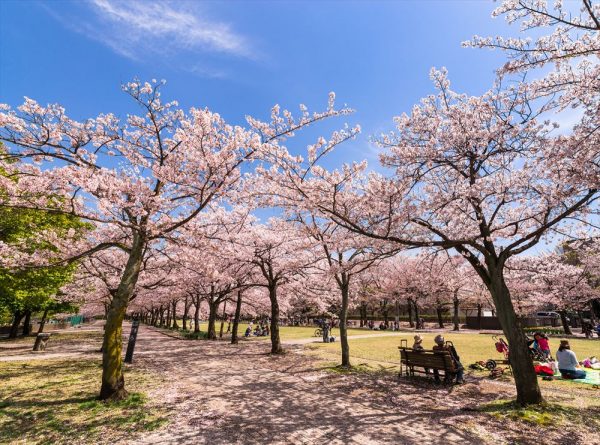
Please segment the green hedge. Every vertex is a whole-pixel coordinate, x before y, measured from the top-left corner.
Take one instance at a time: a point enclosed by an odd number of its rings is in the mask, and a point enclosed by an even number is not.
[[[525,328],[524,331],[529,334],[536,333],[534,332],[539,332],[552,335],[564,335],[564,330],[561,328],[556,328],[548,327],[550,328],[542,327],[528,327],[530,328]]]

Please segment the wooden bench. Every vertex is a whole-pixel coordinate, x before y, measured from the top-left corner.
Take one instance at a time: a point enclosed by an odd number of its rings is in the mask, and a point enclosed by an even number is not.
[[[422,350],[416,351],[411,348],[399,346],[400,356],[400,375],[413,376],[417,373],[429,375],[431,370],[443,371],[444,380],[450,379],[450,374],[457,373],[457,367],[451,356],[449,351],[444,351]],[[414,368],[423,368],[417,369]]]

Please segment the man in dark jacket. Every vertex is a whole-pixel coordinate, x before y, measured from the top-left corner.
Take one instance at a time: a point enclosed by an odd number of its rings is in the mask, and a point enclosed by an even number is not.
[[[456,350],[453,345],[446,345],[443,335],[437,335],[434,340],[436,346],[432,346],[434,351],[448,351],[451,357],[454,362],[457,369],[457,373],[447,373],[445,376],[445,381],[449,382],[456,376],[456,383],[460,384],[464,384],[464,368],[460,361],[460,357],[458,355]],[[440,382],[439,374],[438,370],[434,370],[434,377],[436,382]]]

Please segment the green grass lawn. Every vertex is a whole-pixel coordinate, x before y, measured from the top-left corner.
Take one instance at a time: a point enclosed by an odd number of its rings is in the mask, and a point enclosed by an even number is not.
[[[120,443],[129,437],[130,433],[156,429],[167,421],[167,410],[159,406],[151,406],[142,392],[161,383],[156,378],[135,370],[126,370],[126,383],[130,396],[121,402],[105,403],[96,400],[100,385],[101,369],[99,360],[33,360],[25,362],[0,362],[0,443],[62,444],[73,443]]]
[[[368,338],[350,340],[351,356],[368,360],[398,363],[400,339],[407,339],[409,348],[413,343],[414,332],[401,332],[396,336]],[[467,333],[445,333],[444,336],[447,341],[453,342],[461,358],[461,362],[466,366],[474,362],[491,358],[502,359],[502,355],[496,351],[494,344],[495,342],[490,334]],[[600,356],[600,340],[570,339],[572,349],[577,354],[579,361],[592,355]],[[439,333],[421,333],[424,339],[423,344],[426,349],[431,349],[434,344],[433,338]],[[324,351],[332,353],[340,353],[340,344],[336,343],[318,345]],[[550,344],[553,356],[558,348],[560,338],[550,338]]]
[[[399,353],[398,348],[401,339],[408,339],[408,347],[412,346],[414,331],[409,332],[399,332],[397,336],[354,339],[349,340],[351,360],[353,365],[364,363],[372,369],[397,372],[399,367]],[[477,361],[485,361],[490,358],[497,359],[503,359],[502,355],[495,350],[494,341],[491,334],[465,333],[445,333],[444,336],[447,341],[452,341],[456,348],[465,367]],[[571,346],[580,361],[587,357],[594,355],[600,358],[600,340],[570,339]],[[328,344],[311,344],[312,353],[332,363],[338,363],[341,359],[340,344],[337,342]],[[570,388],[575,387],[596,392],[598,391],[593,386],[561,380],[545,381],[540,380],[541,387],[559,387]],[[424,339],[423,343],[426,349],[433,347],[433,340],[437,333],[421,333]],[[553,356],[558,348],[560,337],[550,338],[550,344]],[[485,375],[487,371],[479,373]],[[507,376],[503,379],[510,380]]]

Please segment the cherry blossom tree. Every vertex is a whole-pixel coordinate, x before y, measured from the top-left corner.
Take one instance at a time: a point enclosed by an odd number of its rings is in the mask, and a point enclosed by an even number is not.
[[[18,182],[6,176],[0,185],[7,190],[2,199],[2,205],[11,207],[34,208],[71,215],[104,229],[101,233],[88,238],[85,243],[64,243],[62,261],[74,261],[101,250],[122,250],[127,256],[117,289],[110,303],[105,327],[101,399],[120,399],[125,397],[122,357],[122,322],[141,271],[145,250],[149,244],[177,231],[209,208],[210,204],[225,197],[240,177],[240,167],[247,161],[261,157],[272,157],[285,148],[279,144],[300,129],[316,121],[348,112],[334,110],[332,95],[327,111],[310,115],[304,106],[298,119],[276,106],[268,123],[248,117],[249,129],[229,125],[217,114],[205,109],[193,108],[186,113],[173,102],[162,103],[160,94],[162,82],[145,83],[134,81],[125,85],[124,90],[141,110],[141,114],[128,116],[125,122],[109,113],[81,122],[71,119],[59,105],[42,106],[29,98],[15,110],[6,105],[0,105],[0,140],[6,143],[8,151],[1,156],[2,168],[11,168],[10,161],[15,158],[30,159],[33,163],[21,162]],[[40,191],[49,192],[61,198],[45,199]]]
[[[300,230],[314,246],[314,251],[318,260],[314,266],[320,272],[319,276],[325,284],[332,279],[339,291],[340,311],[339,310],[340,338],[342,357],[341,367],[350,367],[350,354],[347,333],[347,323],[348,311],[351,300],[350,296],[351,284],[355,275],[359,275],[374,265],[383,257],[388,254],[382,245],[377,248],[372,247],[372,242],[366,244],[364,238],[346,230],[332,222],[308,211],[304,212],[297,208],[293,215],[293,220],[297,222]]]
[[[385,150],[380,159],[383,165],[394,172],[388,177],[374,173],[361,175],[362,165],[346,166],[341,170],[329,172],[319,167],[310,167],[310,175],[297,175],[282,161],[278,180],[285,183],[284,190],[295,190],[298,196],[345,228],[361,235],[407,247],[454,249],[468,261],[490,292],[501,324],[512,348],[511,360],[514,369],[519,403],[537,403],[542,399],[522,331],[504,277],[506,261],[511,257],[525,252],[553,233],[567,229],[566,222],[585,219],[596,207],[600,193],[590,178],[598,176],[597,157],[581,159],[581,154],[594,155],[591,150],[572,152],[558,149],[564,138],[551,136],[552,127],[537,119],[526,84],[504,90],[497,87],[479,97],[471,97],[452,91],[445,72],[433,71],[432,78],[438,91],[413,108],[412,114],[396,117],[397,132],[382,136],[379,142]]]
[[[517,258],[509,263],[508,283],[519,312],[524,315],[537,310],[550,308],[559,312],[565,333],[570,334],[572,333],[566,317],[566,310],[580,310],[589,306],[590,301],[600,295],[600,291],[590,286],[588,270],[584,267],[579,267],[569,264],[558,254],[547,254],[542,256]]]
[[[303,235],[296,230],[294,225],[281,219],[271,218],[267,225],[257,224],[251,227],[238,238],[237,242],[247,253],[247,261],[255,267],[257,280],[251,286],[264,288],[268,293],[270,304],[270,326],[271,354],[283,354],[279,331],[281,297],[280,288],[302,273],[315,261],[314,254],[310,251],[311,245]]]

